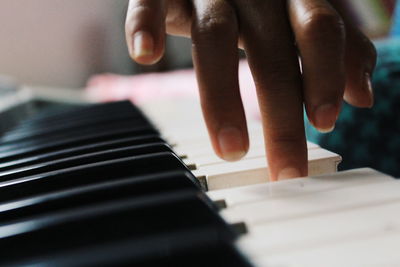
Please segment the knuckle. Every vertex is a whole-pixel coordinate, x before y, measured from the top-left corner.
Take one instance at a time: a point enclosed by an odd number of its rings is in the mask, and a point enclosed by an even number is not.
[[[334,11],[328,10],[325,8],[315,8],[307,13],[303,18],[304,32],[304,37],[307,39],[317,39],[322,38],[330,40],[334,39],[337,40],[344,39],[345,31],[345,25],[341,17]],[[328,37],[331,36],[331,38]]]
[[[212,12],[208,12],[204,14],[198,19],[196,29],[198,34],[213,35],[220,35],[222,36],[234,32],[236,24],[236,18],[235,14],[232,9],[225,8],[217,12],[215,10]]]
[[[228,30],[230,29],[230,22],[228,18],[221,18],[210,16],[206,16],[199,21],[198,28],[198,32],[200,33],[217,35],[218,34],[222,34]]]

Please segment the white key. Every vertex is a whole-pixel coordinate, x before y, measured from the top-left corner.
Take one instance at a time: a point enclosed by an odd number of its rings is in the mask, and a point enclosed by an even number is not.
[[[370,169],[360,169],[318,177],[296,179],[274,183],[223,190],[208,193],[212,199],[236,199],[228,202],[228,207],[222,214],[227,221],[232,222],[245,221],[250,233],[241,238],[238,243],[239,249],[252,260],[256,266],[397,266],[400,261],[400,255],[397,250],[400,245],[400,217],[398,213],[400,209],[400,181]]]
[[[287,180],[271,183],[252,185],[242,187],[219,190],[211,191],[207,192],[208,196],[213,200],[223,200],[227,203],[228,207],[254,202],[260,201],[264,199],[277,198],[294,197],[300,195],[306,195],[315,193],[348,188],[362,185],[380,183],[393,180],[393,178],[371,169],[367,168],[357,169],[312,177],[300,178]]]
[[[344,210],[353,209],[390,202],[400,201],[400,183],[396,181],[385,181],[380,183],[367,184],[334,190],[330,190],[301,195],[296,195],[292,197],[276,197],[268,196],[260,201],[236,205],[227,209],[223,210],[222,214],[229,222],[244,221],[249,225],[264,224],[271,222],[281,222],[298,218],[315,216],[320,214],[334,212],[339,212]]]
[[[238,244],[243,250],[251,254],[251,258],[267,255],[290,254],[305,250],[310,250],[338,243],[347,243],[356,240],[368,238],[372,235],[382,235],[393,229],[400,230],[400,217],[398,213],[400,209],[400,201],[395,201],[387,203],[375,205],[329,213],[323,213],[318,215],[307,217],[301,217],[292,220],[275,222],[258,225],[250,226],[249,233],[241,238]]]
[[[254,266],[263,267],[283,266],[286,267],[336,267],[340,266],[363,267],[396,267],[400,266],[400,255],[399,251],[400,243],[400,233],[398,228],[390,229],[382,233],[371,232],[367,237],[345,242],[340,242],[333,244],[328,244],[320,247],[297,252],[298,253],[280,254],[271,254],[267,253],[262,257],[253,258]]]
[[[208,186],[209,190],[215,190],[233,187],[268,182],[268,172],[266,159],[262,157],[253,159],[243,160],[236,162],[228,162],[201,167],[193,172],[196,176],[206,176]],[[338,155],[323,149],[315,149],[309,150],[308,163],[309,175],[316,175],[333,172],[336,172],[337,166],[341,159]]]

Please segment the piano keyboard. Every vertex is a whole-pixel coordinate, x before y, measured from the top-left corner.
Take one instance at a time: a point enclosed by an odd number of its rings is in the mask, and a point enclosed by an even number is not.
[[[313,144],[308,144],[310,172],[316,176],[266,184],[268,167],[265,162],[261,135],[256,132],[260,125],[250,123],[252,143],[250,151],[243,161],[236,163],[225,163],[212,155],[205,131],[197,125],[199,112],[178,114],[187,103],[175,108],[147,105],[138,109],[127,102],[112,103],[69,107],[36,115],[5,131],[0,141],[0,265],[71,266],[260,266],[400,266],[400,257],[396,249],[400,244],[398,210],[400,203],[400,183],[394,179],[369,169],[363,169],[335,173],[340,157]],[[176,121],[164,122],[162,116],[170,116]]]
[[[226,162],[218,158],[214,153],[209,141],[207,132],[203,121],[199,103],[195,100],[191,101],[183,101],[178,103],[165,101],[161,102],[148,103],[140,107],[155,124],[168,142],[174,145],[174,149],[179,155],[184,156],[185,163],[191,166],[195,175],[203,179],[209,190],[216,190],[234,187],[268,182],[268,168],[265,156],[265,151],[261,123],[251,118],[247,118],[249,130],[250,142],[250,146],[248,154],[242,160],[235,162]],[[308,143],[308,167],[310,176],[336,172],[337,167],[341,160],[340,156],[324,149],[315,144]]]
[[[238,246],[252,261],[257,266],[400,266],[400,255],[398,251],[400,244],[400,182],[390,177],[369,169],[359,169],[335,174],[299,179],[267,184],[210,192],[209,196],[215,200],[225,199],[227,208],[222,211],[222,217],[228,222],[245,222],[249,232],[239,239]]]
[[[14,128],[4,133],[1,139],[0,154],[1,161],[0,176],[0,265],[77,266],[121,265],[134,266],[204,266],[216,263],[221,266],[249,266],[232,245],[238,234],[218,214],[218,207],[201,191],[199,182],[165,142],[144,115],[127,101],[78,107],[70,111],[39,115],[20,123]]]

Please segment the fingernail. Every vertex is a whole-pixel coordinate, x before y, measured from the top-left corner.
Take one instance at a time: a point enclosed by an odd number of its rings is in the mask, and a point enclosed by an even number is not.
[[[332,131],[333,131],[338,115],[338,109],[337,105],[329,104],[324,104],[316,108],[315,113],[315,118],[314,125],[317,129],[319,131],[322,133],[328,133]]]
[[[371,77],[369,73],[365,73],[364,78],[364,90],[367,92],[369,99],[370,102],[369,107],[372,107],[374,103],[373,87],[372,86]]]
[[[282,169],[279,173],[277,179],[279,180],[283,180],[300,177],[302,176],[300,171],[296,168],[290,167],[289,167]]]
[[[241,159],[246,153],[245,143],[243,137],[242,131],[235,127],[225,127],[220,130],[218,134],[218,138],[219,146],[222,158],[228,161],[233,161]]]
[[[150,33],[149,33],[145,31],[139,31],[134,34],[133,39],[133,55],[135,59],[138,59],[149,56],[152,56],[154,52],[154,42],[153,38]]]

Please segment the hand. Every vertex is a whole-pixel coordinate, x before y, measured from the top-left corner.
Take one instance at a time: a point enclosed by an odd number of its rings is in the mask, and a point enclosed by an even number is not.
[[[374,48],[370,41],[356,29],[345,22],[335,8],[334,1],[320,0],[148,0],[130,0],[126,23],[126,37],[131,57],[140,64],[151,64],[157,62],[164,53],[165,33],[192,38],[193,45],[193,59],[199,86],[203,112],[214,149],[219,156],[227,160],[236,160],[245,155],[249,146],[247,127],[238,84],[238,47],[242,48],[246,53],[256,86],[259,104],[261,112],[271,180],[291,178],[307,175],[307,151],[303,118],[303,103],[312,124],[322,132],[332,131],[337,119],[343,97],[351,104],[361,107],[370,107],[374,103],[370,79],[375,63],[376,56]]]

